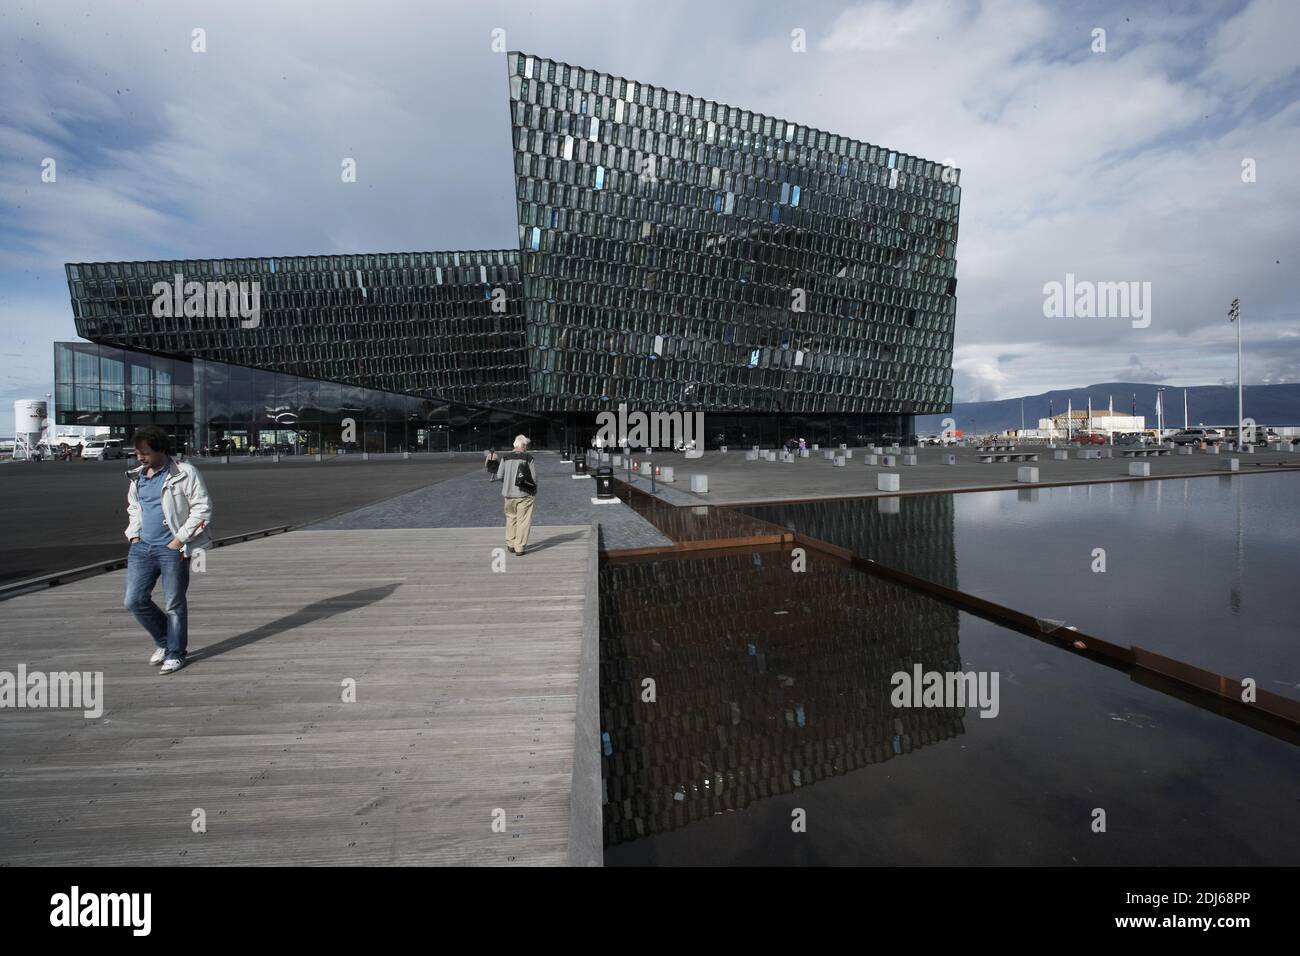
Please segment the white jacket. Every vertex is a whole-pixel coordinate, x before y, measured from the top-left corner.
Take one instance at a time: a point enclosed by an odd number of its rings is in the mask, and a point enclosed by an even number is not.
[[[212,514],[212,506],[206,487],[199,471],[191,464],[169,459],[167,475],[164,480],[161,501],[165,525],[175,538],[183,542],[182,553],[188,556],[195,550],[204,549],[212,545],[208,530]],[[129,539],[140,536],[142,521],[137,482],[144,469],[142,465],[127,472],[130,483],[128,491],[128,526],[124,534]]]

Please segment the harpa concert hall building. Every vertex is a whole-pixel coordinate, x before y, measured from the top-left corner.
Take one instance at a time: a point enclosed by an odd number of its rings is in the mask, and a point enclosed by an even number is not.
[[[124,436],[143,423],[162,424],[188,447],[258,446],[310,452],[352,447],[383,451],[499,447],[522,430],[540,447],[587,442],[601,410],[704,411],[708,444],[774,444],[789,438],[857,442],[912,430],[912,415],[950,410],[959,197],[958,172],[948,166],[739,108],[526,54],[507,56],[518,223],[517,249],[70,264],[66,267],[77,330],[89,342],[55,344],[57,423],[108,425]],[[256,320],[197,305],[158,312],[155,283],[175,283],[241,283],[258,291]],[[354,422],[355,442],[345,442],[344,419]]]

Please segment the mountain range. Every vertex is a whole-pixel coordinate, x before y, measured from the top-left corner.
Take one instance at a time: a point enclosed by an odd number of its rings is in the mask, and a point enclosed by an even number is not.
[[[916,416],[917,433],[927,434],[941,432],[943,419],[949,417],[956,419],[956,428],[968,434],[982,434],[1020,428],[1022,403],[1025,428],[1036,428],[1040,418],[1065,412],[1070,401],[1075,411],[1086,410],[1090,396],[1094,413],[1105,412],[1113,395],[1115,414],[1136,414],[1144,416],[1148,427],[1156,425],[1155,401],[1158,386],[1149,383],[1109,382],[1080,388],[1049,391],[1035,395],[982,402],[955,403],[951,414]],[[1263,426],[1300,425],[1300,384],[1283,384],[1248,386],[1244,389],[1243,414]],[[1235,385],[1186,386],[1189,425],[1235,425],[1237,418],[1237,390]],[[1183,386],[1164,386],[1164,417],[1166,427],[1183,427]]]

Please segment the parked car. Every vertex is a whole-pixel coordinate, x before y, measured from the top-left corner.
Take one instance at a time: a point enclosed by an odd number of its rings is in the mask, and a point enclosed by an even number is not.
[[[1078,433],[1073,436],[1072,441],[1082,444],[1090,444],[1103,445],[1107,443],[1107,437],[1099,433]]]
[[[1200,428],[1186,428],[1178,431],[1171,435],[1167,436],[1165,440],[1172,442],[1176,445],[1186,445],[1204,443],[1208,445],[1218,445],[1222,440],[1222,436],[1216,429]]]
[[[105,460],[126,458],[126,453],[121,439],[97,439],[89,442],[83,449],[81,458],[89,460]]]
[[[1257,426],[1254,430],[1254,444],[1258,446],[1263,446],[1273,442],[1282,441],[1281,437],[1272,429]]]

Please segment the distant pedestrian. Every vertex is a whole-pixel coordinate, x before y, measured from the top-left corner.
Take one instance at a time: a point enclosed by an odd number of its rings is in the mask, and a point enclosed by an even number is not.
[[[522,556],[525,552],[531,528],[535,498],[537,490],[537,474],[533,457],[527,451],[531,440],[522,434],[516,437],[513,444],[513,452],[503,454],[500,458],[498,477],[502,482],[506,525],[506,544],[515,555]]]
[[[135,431],[134,440],[139,465],[128,472],[128,526],[125,533],[130,543],[124,603],[153,639],[156,647],[149,663],[162,665],[160,673],[169,674],[184,666],[187,652],[187,598],[191,554],[211,544],[208,529],[213,509],[202,477],[192,464],[177,461],[169,455],[170,445],[166,432],[156,426],[145,426]],[[165,609],[160,609],[151,598],[154,587],[161,577]]]
[[[489,481],[497,480],[500,466],[500,461],[494,450],[489,449],[485,456],[485,468],[488,473]]]

